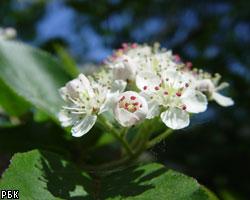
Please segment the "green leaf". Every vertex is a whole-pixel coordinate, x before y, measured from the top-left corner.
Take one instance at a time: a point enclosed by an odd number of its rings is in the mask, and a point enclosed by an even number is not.
[[[215,200],[214,195],[208,194],[206,189],[195,180],[180,173],[167,169],[162,165],[155,163],[131,167],[113,172],[109,172],[109,175],[104,176],[104,174],[98,178],[90,177],[86,172],[81,172],[76,168],[55,154],[43,152],[36,150],[25,153],[19,153],[13,156],[9,169],[3,175],[0,185],[0,189],[18,189],[21,199],[26,199],[39,200],[44,199],[48,200],[53,199],[87,199],[118,200],[122,199],[127,200],[150,200],[154,199],[165,200]]]
[[[63,160],[58,156],[54,154],[41,152],[37,150],[35,150],[25,153],[19,153],[15,154],[12,160],[9,168],[3,175],[2,179],[0,183],[0,189],[18,189],[19,191],[20,199],[31,200],[40,200],[69,199],[77,199],[78,196],[84,197],[88,196],[87,188],[90,182],[89,176],[81,172],[73,166]]]
[[[21,97],[16,95],[0,78],[0,104],[2,108],[3,108],[5,112],[12,116],[19,116],[25,113],[29,108],[29,104]]]
[[[0,77],[4,82],[7,85],[20,96],[22,96],[25,100],[29,102],[42,111],[46,113],[55,119],[61,105],[61,100],[59,96],[58,89],[64,85],[69,79],[68,75],[64,71],[60,66],[59,62],[51,57],[50,55],[42,51],[17,42],[9,41],[0,41]]]
[[[155,163],[144,165],[138,167],[134,167],[114,173],[104,178],[101,183],[103,186],[101,193],[101,199],[117,200],[121,199],[132,200],[150,200],[154,199],[165,200],[212,200],[203,188],[199,184],[195,179],[186,176],[180,173],[167,169],[162,165]]]
[[[62,66],[65,71],[73,78],[75,78],[80,73],[77,67],[77,65],[74,60],[70,55],[64,48],[59,45],[56,45],[55,48],[56,51],[58,56],[62,62]]]
[[[35,110],[34,113],[33,118],[35,122],[44,122],[49,120],[49,116],[45,113],[39,110]]]

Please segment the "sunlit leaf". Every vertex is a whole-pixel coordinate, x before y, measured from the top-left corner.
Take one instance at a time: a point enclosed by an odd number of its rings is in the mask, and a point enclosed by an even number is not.
[[[55,155],[50,153],[46,153],[35,150],[25,153],[21,153],[15,154],[12,160],[8,170],[4,173],[2,179],[0,183],[0,189],[12,189],[19,190],[20,199],[33,200],[41,200],[68,199],[80,197],[84,197],[88,196],[88,192],[86,190],[85,185],[89,185],[89,178],[86,174],[82,173],[73,166],[59,157]]]
[[[59,62],[53,58],[48,54],[44,52],[39,50],[17,42],[5,41],[0,41],[0,77],[4,82],[9,87],[16,93],[32,104],[36,107],[49,115],[55,119],[61,105],[61,100],[59,96],[58,89],[64,85],[69,79],[68,75],[62,69]]]
[[[17,95],[0,79],[0,104],[2,108],[3,108],[5,112],[12,116],[19,116],[25,113],[29,108],[29,104],[21,97]]]
[[[14,156],[9,167],[3,175],[0,185],[0,189],[16,189],[20,190],[20,195],[21,199],[44,199],[48,200],[57,199],[103,199],[116,200],[120,199],[133,200],[149,200],[153,199],[166,200],[215,200],[197,181],[180,173],[170,170],[159,164],[153,163],[137,166],[130,167],[119,171],[109,172],[110,175],[102,176],[98,176],[90,177],[86,172],[81,172],[71,164],[55,154],[43,152],[36,150],[25,153],[19,153]]]

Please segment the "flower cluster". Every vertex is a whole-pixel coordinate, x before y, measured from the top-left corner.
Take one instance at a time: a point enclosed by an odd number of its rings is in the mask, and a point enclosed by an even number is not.
[[[156,44],[153,46],[134,44],[123,44],[121,48],[117,50],[106,60],[102,70],[88,77],[82,74],[75,79],[66,84],[66,86],[60,89],[60,94],[66,103],[59,114],[59,119],[63,126],[73,126],[72,131],[73,136],[79,137],[88,132],[94,125],[99,115],[106,111],[111,111],[114,117],[119,124],[124,127],[129,127],[139,123],[146,119],[150,119],[159,116],[164,124],[171,129],[181,129],[187,127],[190,122],[190,114],[198,113],[206,111],[208,100],[213,100],[222,106],[230,106],[234,104],[232,99],[218,92],[229,85],[224,82],[220,83],[220,77],[218,74],[212,75],[192,67],[192,63],[188,62],[184,63],[178,55],[174,55],[171,51],[161,48]]]

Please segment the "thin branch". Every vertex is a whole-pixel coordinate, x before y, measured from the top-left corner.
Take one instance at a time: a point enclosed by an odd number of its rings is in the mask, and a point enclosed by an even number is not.
[[[150,141],[147,143],[146,147],[147,149],[152,147],[163,140],[164,139],[166,138],[173,133],[173,130],[172,129],[168,129],[162,133],[154,138]]]

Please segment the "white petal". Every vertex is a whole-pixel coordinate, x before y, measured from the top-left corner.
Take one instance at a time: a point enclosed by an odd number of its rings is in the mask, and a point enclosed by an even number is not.
[[[122,80],[115,80],[113,83],[111,90],[113,92],[119,91],[118,92],[120,93],[124,91],[127,85],[127,82]]]
[[[207,108],[207,99],[205,95],[198,91],[193,89],[188,89],[182,94],[181,98],[182,102],[186,107],[186,111],[193,113],[195,113],[204,112]]]
[[[68,126],[72,125],[72,117],[67,113],[68,112],[63,110],[59,112],[58,117],[59,121],[60,121],[62,126],[64,127],[68,127]]]
[[[71,130],[73,136],[76,137],[80,137],[87,133],[94,125],[96,121],[97,117],[96,115],[90,115],[86,116],[83,120],[79,121],[75,124]]]
[[[84,95],[87,95],[91,97],[95,94],[94,93],[91,86],[89,81],[85,75],[81,74],[75,79],[74,79],[66,84],[67,94],[69,94],[73,99],[78,98],[79,98],[79,94],[82,94],[87,93]]]
[[[130,112],[122,108],[120,108],[116,107],[114,113],[115,111],[115,117],[116,119],[122,126],[127,127],[131,126],[135,124],[139,121],[139,119],[134,113],[130,113]]]
[[[81,90],[82,90],[81,82],[77,79],[74,79],[72,80],[66,84],[66,90],[68,91],[66,91],[68,95],[74,99],[79,97],[79,95],[78,91]]]
[[[162,113],[161,114],[161,118],[162,120],[165,124],[167,126],[170,128],[175,129],[180,129],[184,128],[188,126],[190,122],[189,119],[189,114],[181,109],[177,108],[169,108],[168,110]]]
[[[204,79],[202,80],[198,80],[195,82],[195,86],[199,91],[204,92],[212,93],[215,89],[215,87],[213,83],[210,79]]]
[[[79,89],[84,90],[86,90],[88,93],[90,97],[94,96],[94,93],[89,80],[88,79],[84,74],[80,74],[78,77],[78,78],[81,83],[81,88]]]
[[[212,95],[212,98],[220,105],[226,107],[226,106],[230,106],[234,105],[234,101],[230,98],[222,95],[216,92],[215,91]]]
[[[141,92],[140,95],[141,96],[147,101],[148,107],[147,119],[151,119],[159,115],[160,113],[160,109],[159,105],[155,100],[151,100],[150,96],[146,93],[145,92]]]
[[[130,75],[129,79],[134,80],[135,76],[134,78],[135,75],[138,63],[137,64],[137,60],[136,58],[138,57],[134,58],[130,58],[129,56],[125,56],[124,54],[123,59],[125,61],[123,61],[127,70],[129,71]]]
[[[229,87],[229,83],[226,82],[222,82],[220,85],[215,88],[216,91],[223,90],[225,88]]]
[[[177,89],[180,88],[183,81],[185,81],[184,76],[181,75],[180,72],[179,72],[175,70],[167,70],[162,73],[162,78],[165,80],[169,80],[167,81],[171,86],[172,87]]]
[[[125,80],[129,78],[130,74],[129,72],[125,67],[123,63],[118,63],[113,66],[112,67],[113,75],[115,79],[121,80]]]
[[[156,104],[158,103],[154,101],[150,101],[149,103],[148,101],[148,110],[147,119],[151,119],[159,115],[160,113],[160,108],[158,104]]]
[[[118,99],[119,99],[124,96],[127,98],[131,98],[129,97],[134,96],[140,98],[141,96],[140,97],[139,93],[132,91],[127,91],[125,92],[124,92],[120,94]]]
[[[106,97],[106,101],[104,103],[100,108],[100,110],[98,114],[100,114],[106,111],[111,110],[114,108],[116,102],[117,102],[119,94],[118,90],[117,92],[112,93],[108,93]]]
[[[133,80],[134,78],[135,73],[136,69],[136,64],[135,60],[125,55],[124,55],[120,57],[118,63],[113,64],[110,66],[112,69],[114,78],[120,80],[125,80],[129,79]]]
[[[134,113],[139,119],[141,121],[145,119],[147,115],[148,111],[148,104],[145,98],[140,96],[137,94],[137,97],[142,107],[139,109]]]
[[[160,85],[161,81],[159,77],[153,73],[149,72],[143,72],[139,73],[136,77],[136,83],[137,87],[142,91],[146,91],[145,92],[150,91],[154,91],[154,89],[155,87]],[[146,87],[146,90],[145,89]]]
[[[65,87],[63,87],[59,89],[59,93],[63,99],[63,100],[67,101],[67,88]]]

